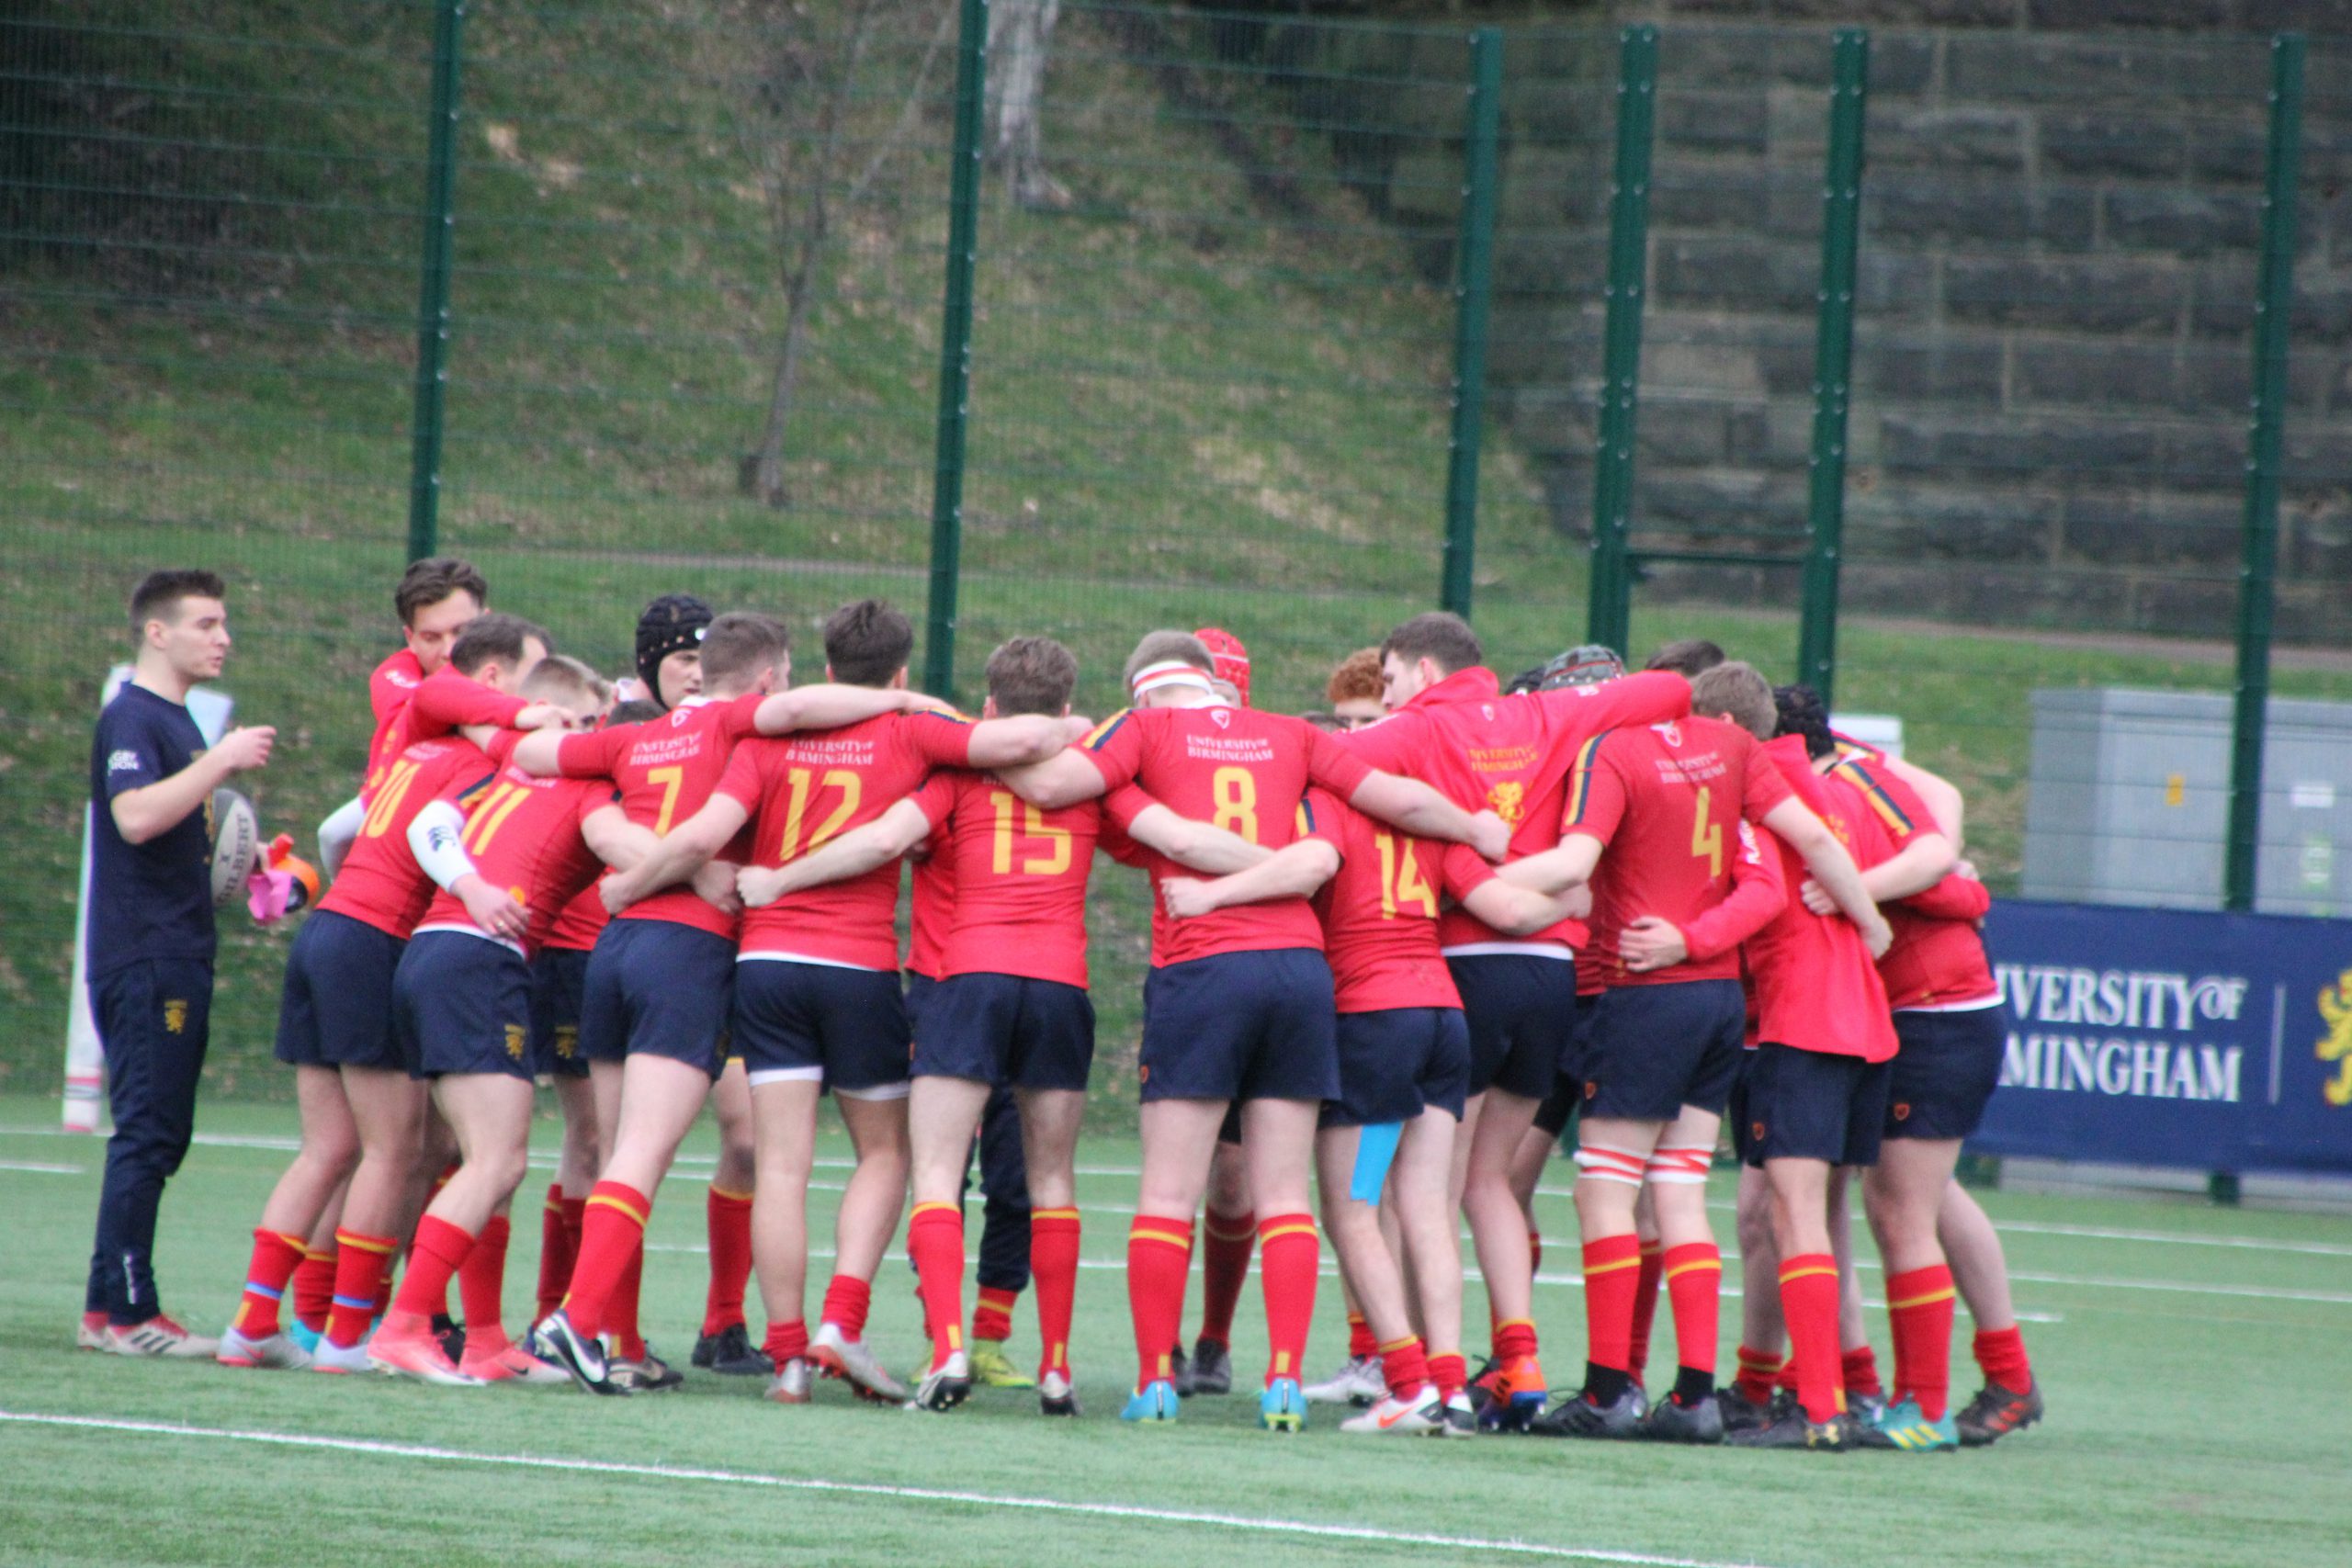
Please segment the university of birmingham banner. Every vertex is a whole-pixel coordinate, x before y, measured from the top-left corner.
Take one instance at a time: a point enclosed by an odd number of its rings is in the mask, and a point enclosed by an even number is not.
[[[2001,1082],[1972,1153],[2233,1171],[2352,1171],[2352,920],[1999,900],[1986,919],[1985,938],[2004,995],[2007,1045]]]

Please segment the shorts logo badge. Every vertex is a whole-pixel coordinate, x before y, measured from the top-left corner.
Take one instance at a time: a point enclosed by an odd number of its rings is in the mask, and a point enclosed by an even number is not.
[[[2352,1104],[2352,969],[2346,970],[2332,986],[2322,988],[2316,1003],[2328,1033],[2315,1044],[2315,1054],[2321,1061],[2336,1064],[2337,1071],[2322,1088],[2326,1103],[2338,1108]]]
[[[1899,1122],[1907,1121],[1911,1111],[1911,1107],[1908,1102],[1895,1102],[1892,1108],[1894,1119]]]
[[[1751,1138],[1759,1143],[1764,1140],[1767,1134],[1767,1125],[1765,1122],[1758,1120],[1751,1123]]]
[[[554,1036],[554,1048],[557,1058],[567,1061],[572,1060],[576,1054],[578,1031],[576,1026],[566,1025],[557,1028]]]
[[[183,999],[167,999],[163,1005],[163,1013],[164,1027],[167,1032],[175,1035],[184,1033],[188,1013],[188,1002]]]
[[[514,1022],[503,1025],[505,1048],[510,1059],[520,1062],[523,1058],[526,1043],[526,1028]]]
[[[1148,1083],[1150,1076],[1150,1070],[1148,1065],[1143,1065],[1138,1067],[1138,1083]]]

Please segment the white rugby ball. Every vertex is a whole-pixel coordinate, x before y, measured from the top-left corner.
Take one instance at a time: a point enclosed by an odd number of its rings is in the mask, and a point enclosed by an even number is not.
[[[215,790],[206,808],[211,844],[211,889],[216,907],[227,904],[244,891],[247,878],[256,866],[260,851],[257,817],[252,802],[239,792],[225,787]]]

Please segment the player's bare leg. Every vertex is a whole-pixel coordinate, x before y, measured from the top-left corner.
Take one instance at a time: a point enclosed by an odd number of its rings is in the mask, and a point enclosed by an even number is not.
[[[1397,1230],[1396,1248],[1408,1291],[1408,1310],[1418,1312],[1420,1335],[1433,1361],[1451,1356],[1455,1375],[1460,1372],[1464,1284],[1455,1208],[1448,1190],[1459,1123],[1450,1112],[1434,1106],[1405,1124],[1390,1173],[1383,1220],[1393,1218]],[[1433,1368],[1432,1374],[1445,1393],[1460,1392]]]
[[[1204,1195],[1227,1100],[1170,1099],[1148,1101],[1140,1109],[1141,1170],[1136,1207],[1127,1241],[1127,1292],[1138,1359],[1136,1391],[1123,1413],[1125,1419],[1172,1420],[1178,1412],[1172,1366],[1193,1238],[1193,1218]]]
[[[1580,1393],[1550,1411],[1533,1428],[1547,1435],[1624,1438],[1635,1434],[1642,1406],[1632,1375],[1631,1345],[1640,1255],[1636,1212],[1655,1152],[1665,1149],[1668,1123],[1616,1117],[1587,1118],[1581,1127],[1574,1198],[1581,1236],[1589,1343],[1587,1371]],[[1699,1235],[1706,1235],[1702,1203],[1695,1206]],[[1687,1225],[1688,1218],[1677,1208],[1676,1222]],[[1705,1118],[1711,1147],[1713,1118]],[[1686,1111],[1685,1122],[1703,1114]]]
[[[619,1060],[592,1060],[588,1082],[594,1103],[593,1127],[594,1142],[592,1179],[601,1179],[615,1150],[619,1127],[621,1100],[626,1077],[626,1062]]]
[[[365,1371],[368,1365],[361,1344],[375,1313],[385,1268],[396,1248],[416,1164],[420,1156],[425,1100],[424,1086],[409,1078],[404,1071],[345,1066],[340,1072],[362,1153],[345,1190],[342,1221],[335,1234],[337,1261],[334,1298],[325,1338],[321,1341],[313,1363],[319,1370],[341,1372]]]
[[[215,1356],[222,1364],[243,1367],[298,1368],[308,1365],[309,1355],[280,1333],[281,1299],[307,1253],[313,1230],[359,1159],[358,1132],[344,1095],[340,1073],[332,1066],[300,1066],[295,1071],[301,1127],[300,1146],[265,1203],[240,1304]]]
[[[967,1258],[963,1224],[963,1185],[975,1132],[986,1109],[992,1086],[978,1080],[928,1074],[914,1079],[906,1102],[908,1139],[911,1146],[912,1213],[909,1223],[908,1253],[916,1269],[932,1352],[916,1402],[925,1408],[943,1411],[960,1405],[970,1391],[969,1358],[964,1340],[963,1281]]]
[[[1828,1223],[1833,1254],[1838,1266],[1839,1308],[1838,1314],[1841,1373],[1849,1398],[1864,1419],[1870,1419],[1885,1401],[1869,1337],[1867,1316],[1854,1248],[1851,1196],[1857,1171],[1851,1167],[1839,1167],[1833,1176],[1829,1191]]]
[[[1509,1175],[1511,1190],[1523,1213],[1530,1257],[1531,1275],[1541,1267],[1542,1232],[1534,1209],[1534,1201],[1545,1168],[1558,1145],[1556,1140],[1541,1126],[1531,1125],[1511,1155]]]
[[[1635,1290],[1649,1292],[1648,1309],[1653,1311],[1660,1281],[1672,1303],[1678,1354],[1676,1385],[1668,1398],[1652,1406],[1645,1423],[1652,1438],[1712,1442],[1722,1437],[1721,1417],[1713,1394],[1720,1321],[1721,1257],[1706,1210],[1707,1177],[1721,1118],[1716,1114],[1686,1105],[1676,1121],[1665,1129],[1649,1164],[1635,1216],[1637,1239],[1642,1248]],[[1645,1303],[1634,1303],[1634,1333],[1645,1339]],[[1645,1219],[1654,1234],[1641,1234]]]
[[[786,1078],[753,1086],[756,1173],[752,1213],[752,1252],[754,1271],[767,1324],[766,1348],[777,1370],[770,1396],[784,1403],[802,1403],[808,1398],[809,1335],[805,1319],[808,1233],[806,1201],[813,1163],[820,1081],[814,1077]]]
[[[1494,1421],[1503,1425],[1517,1425],[1541,1411],[1545,1381],[1532,1348],[1505,1349],[1516,1335],[1528,1347],[1533,1344],[1531,1265],[1524,1213],[1510,1183],[1512,1159],[1541,1106],[1537,1100],[1492,1088],[1477,1099],[1475,1128],[1465,1114],[1466,1153],[1457,1156],[1462,1165],[1461,1209],[1469,1225],[1496,1331],[1496,1358],[1500,1367]]]
[[[526,1173],[534,1091],[530,1079],[493,1073],[447,1075],[435,1082],[432,1093],[458,1146],[460,1164],[421,1214],[407,1272],[368,1352],[377,1368],[440,1382],[481,1381],[481,1373],[510,1379],[526,1369],[503,1360],[512,1348],[502,1325],[501,1294],[507,1228],[502,1211]],[[453,1365],[433,1335],[432,1317],[446,1299],[449,1282],[461,1272],[468,1325],[464,1367]]]
[[[870,1091],[836,1090],[834,1099],[854,1146],[855,1164],[836,1213],[835,1268],[828,1285],[812,1353],[819,1365],[833,1374],[847,1378],[864,1397],[901,1404],[910,1393],[885,1371],[864,1346],[864,1331],[872,1282],[905,1209],[909,1179],[908,1085]]]
[[[755,1179],[755,1151],[751,1095],[746,1071],[741,1058],[730,1058],[713,1085],[710,1101],[718,1128],[719,1148],[706,1200],[708,1276],[705,1314],[692,1356],[693,1365],[724,1372],[763,1374],[773,1369],[750,1345],[743,1309],[745,1292],[752,1267],[751,1213]]]
[[[1975,1199],[1955,1180],[1948,1184],[1938,1214],[1938,1236],[1974,1325],[1973,1349],[1984,1378],[1984,1386],[1955,1420],[1962,1445],[1981,1446],[2040,1419],[2043,1410],[2042,1394],[2027,1355],[2013,1303],[2004,1249],[1995,1226]]]
[[[1258,1207],[1260,1269],[1270,1342],[1269,1368],[1261,1404],[1261,1425],[1270,1429],[1295,1431],[1304,1424],[1305,1403],[1299,1385],[1317,1290],[1320,1251],[1309,1193],[1320,1104],[1312,1100],[1259,1099],[1244,1101],[1241,1110],[1242,1149],[1248,1166],[1250,1190]]]
[[[1365,1414],[1343,1423],[1342,1430],[1353,1433],[1443,1433],[1447,1428],[1445,1396],[1430,1376],[1430,1345],[1413,1326],[1414,1304],[1405,1272],[1383,1224],[1402,1204],[1414,1208],[1418,1224],[1434,1213],[1442,1225],[1451,1221],[1445,1199],[1453,1118],[1443,1110],[1433,1110],[1400,1129],[1388,1170],[1378,1173],[1388,1204],[1359,1201],[1357,1190],[1363,1149],[1361,1127],[1330,1127],[1317,1133],[1317,1155],[1324,1218],[1355,1309],[1368,1325],[1382,1369],[1384,1394]],[[1409,1137],[1417,1144],[1418,1166],[1401,1177],[1401,1190],[1389,1181]],[[1459,1335],[1458,1246],[1447,1237],[1455,1257],[1455,1291],[1452,1309],[1453,1333]],[[1430,1138],[1431,1116],[1442,1123],[1438,1143]]]
[[[1838,1420],[1844,1413],[1845,1400],[1837,1335],[1838,1272],[1831,1248],[1828,1207],[1834,1171],[1825,1160],[1791,1157],[1768,1160],[1764,1168],[1770,1193],[1773,1234],[1780,1262],[1779,1280],[1801,1400],[1808,1423],[1818,1427]]]
[[[1959,1438],[1949,1415],[1950,1347],[1956,1292],[1938,1235],[1939,1218],[1960,1152],[1960,1139],[1885,1139],[1877,1164],[1864,1173],[1862,1186],[1865,1213],[1882,1255],[1895,1359],[1893,1398],[1879,1428],[1894,1446],[1908,1448],[1956,1447]]]

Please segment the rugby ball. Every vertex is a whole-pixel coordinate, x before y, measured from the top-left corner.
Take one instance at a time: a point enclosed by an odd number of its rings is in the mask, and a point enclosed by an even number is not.
[[[207,816],[211,845],[210,877],[214,905],[224,905],[245,891],[247,879],[257,865],[260,850],[257,817],[251,800],[239,792],[225,787],[215,790],[207,806]]]

